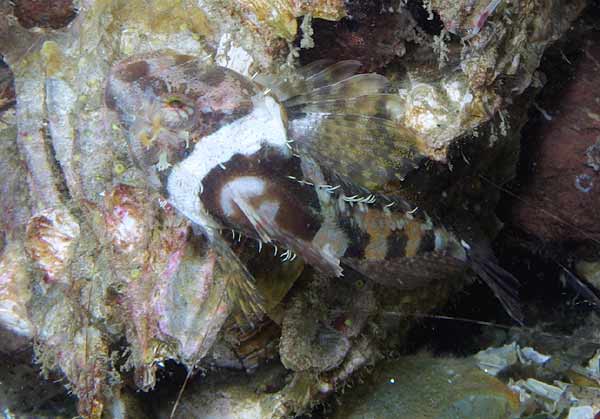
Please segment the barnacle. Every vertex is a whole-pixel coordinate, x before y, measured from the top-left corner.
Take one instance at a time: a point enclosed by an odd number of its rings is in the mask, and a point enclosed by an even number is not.
[[[29,220],[27,227],[26,249],[31,257],[45,274],[45,279],[49,282],[69,282],[68,277],[63,276],[68,267],[80,232],[79,225],[67,210],[59,208],[55,208],[41,211]]]
[[[151,218],[153,213],[149,200],[146,194],[141,190],[124,185],[118,185],[105,196],[105,204],[106,208],[105,215],[106,230],[116,252],[131,255],[139,259],[139,254],[146,246],[149,239],[149,228],[152,224]]]
[[[5,248],[0,257],[0,325],[18,335],[30,337],[34,334],[34,327],[30,319],[26,308],[31,296],[29,289],[30,277],[25,268],[26,264],[26,257],[22,247],[15,243]]]
[[[169,339],[173,339],[177,342],[176,357],[189,368],[193,368],[206,354],[213,344],[221,328],[231,312],[231,304],[226,297],[227,275],[217,263],[217,256],[214,252],[209,250],[203,253],[188,246],[183,252],[178,273],[165,285],[160,287],[160,294],[156,302],[157,310],[157,317],[161,335]]]
[[[575,177],[575,185],[578,190],[585,193],[588,193],[593,189],[594,185],[593,177],[587,174],[580,174],[576,176]]]
[[[589,146],[586,150],[587,161],[586,165],[590,167],[596,172],[600,172],[600,138],[598,138],[595,143]]]

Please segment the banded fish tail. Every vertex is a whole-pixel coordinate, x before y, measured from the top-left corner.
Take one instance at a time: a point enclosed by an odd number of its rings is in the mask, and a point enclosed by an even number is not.
[[[445,254],[433,252],[412,257],[399,257],[386,260],[369,261],[352,258],[344,258],[342,263],[381,285],[406,290],[422,287],[435,280],[447,280],[456,275],[462,274],[470,268],[492,291],[510,317],[516,321],[519,325],[523,325],[524,317],[519,300],[518,288],[520,284],[512,274],[501,267],[491,258],[479,256],[475,253],[467,252],[467,261]],[[599,297],[595,297],[595,302]]]
[[[403,290],[408,290],[429,285],[433,281],[447,280],[464,274],[469,268],[489,286],[510,316],[518,323],[523,324],[523,314],[520,306],[518,293],[519,283],[515,277],[498,265],[490,249],[484,245],[469,245],[461,240],[442,225],[435,222],[423,211],[391,211],[387,208],[381,209],[373,206],[365,210],[356,205],[346,208],[338,214],[341,226],[349,239],[347,250],[342,258],[342,263],[379,284]],[[400,203],[393,208],[401,208]]]
[[[490,251],[484,251],[485,247],[472,246],[462,242],[466,250],[468,264],[471,269],[492,291],[510,317],[522,326],[524,321],[524,316],[521,305],[519,301],[519,293],[520,283],[516,277],[506,270],[498,265],[496,259]]]
[[[382,285],[404,290],[409,290],[426,286],[433,281],[446,280],[463,274],[467,268],[465,251],[457,238],[441,225],[435,222],[423,211],[416,208],[407,210],[408,203],[396,200],[387,203],[392,198],[379,196],[374,199],[382,204],[357,204],[349,199],[344,199],[345,195],[337,200],[338,210],[337,215],[339,224],[349,241],[342,259],[343,264]]]

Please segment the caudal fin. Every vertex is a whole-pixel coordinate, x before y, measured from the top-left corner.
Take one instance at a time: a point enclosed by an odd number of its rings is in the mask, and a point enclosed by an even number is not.
[[[520,285],[519,281],[509,272],[498,265],[492,257],[481,256],[474,252],[469,251],[468,258],[471,268],[490,288],[501,303],[508,314],[519,324],[523,325],[524,317],[519,299],[518,289]]]

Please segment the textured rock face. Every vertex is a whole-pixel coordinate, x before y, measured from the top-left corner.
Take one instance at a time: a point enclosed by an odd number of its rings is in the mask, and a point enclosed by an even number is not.
[[[307,64],[318,59],[327,58],[338,60],[354,59],[362,62],[362,70],[370,72],[380,69],[394,60],[406,54],[407,44],[417,42],[423,35],[419,30],[416,22],[410,13],[398,13],[382,10],[382,13],[370,14],[351,12],[352,19],[333,22],[318,20],[312,21],[312,31],[311,40],[314,47],[304,50],[302,56],[302,61]]]
[[[73,0],[45,1],[46,0],[19,0],[14,2],[14,8],[13,13],[23,27],[28,28],[36,27],[58,29],[67,25],[76,17],[76,9]]]
[[[353,273],[336,281],[314,275],[298,260],[284,264],[271,246],[258,256],[255,242],[234,237],[229,244],[255,275],[269,319],[248,331],[229,284],[240,279],[228,258],[195,233],[192,224],[152,191],[127,147],[126,134],[104,105],[104,94],[111,66],[130,55],[167,49],[228,68],[246,77],[268,72],[272,81],[294,80],[299,50],[311,50],[306,56],[340,59],[359,55],[368,70],[380,70],[393,82],[389,92],[398,106],[384,110],[398,129],[419,146],[428,163],[415,170],[410,179],[375,186],[389,193],[407,193],[419,203],[473,206],[476,212],[486,188],[466,181],[476,171],[487,167],[503,182],[512,172],[517,151],[515,141],[522,115],[506,106],[530,85],[544,48],[563,31],[584,4],[580,1],[503,2],[483,19],[472,20],[486,10],[486,2],[428,2],[453,35],[429,33],[422,20],[405,7],[388,10],[386,14],[349,2],[183,0],[149,1],[82,0],[76,3],[24,1],[0,4],[0,50],[15,78],[0,76],[0,319],[4,332],[20,335],[19,347],[34,338],[36,357],[44,372],[61,375],[78,398],[80,415],[97,418],[123,410],[129,401],[128,384],[145,391],[157,386],[157,373],[168,359],[184,364],[192,374],[198,366],[232,366],[253,370],[267,359],[282,358],[275,362],[277,386],[258,380],[263,391],[256,393],[251,377],[237,386],[227,382],[203,387],[182,404],[205,408],[219,417],[240,417],[242,412],[269,418],[297,415],[340,388],[358,370],[375,362],[381,351],[400,347],[411,322],[398,319],[398,313],[427,312],[440,305],[464,283],[458,278],[404,291],[384,289]],[[321,39],[320,22],[311,27],[311,18],[336,21],[349,14],[359,25],[355,32],[349,19]],[[596,151],[587,149],[588,167],[596,173]],[[528,29],[535,33],[534,42],[526,42]],[[333,46],[326,40],[339,37]]]
[[[547,118],[527,141],[533,143],[532,159],[535,165],[535,172],[530,181],[524,188],[522,194],[526,201],[516,203],[514,210],[514,222],[528,232],[544,240],[558,241],[569,240],[584,241],[589,239],[600,240],[600,193],[600,167],[598,163],[600,156],[600,137],[598,133],[600,126],[600,98],[596,87],[600,79],[600,38],[597,32],[592,32],[588,37],[583,47],[583,53],[575,65],[574,76],[565,87],[556,101],[548,105]]]
[[[34,327],[31,323],[27,311],[27,304],[31,296],[28,284],[26,268],[25,257],[20,246],[12,246],[5,249],[0,260],[0,324],[11,333],[21,337],[29,338],[33,336],[34,332]]]
[[[402,417],[409,417],[417,419],[439,418],[470,419],[500,419],[512,417],[519,411],[519,396],[497,379],[489,376],[477,368],[471,358],[460,359],[436,358],[424,355],[380,363],[373,374],[366,383],[345,393],[333,419],[375,417],[383,419]],[[421,388],[423,392],[415,393],[414,387]]]

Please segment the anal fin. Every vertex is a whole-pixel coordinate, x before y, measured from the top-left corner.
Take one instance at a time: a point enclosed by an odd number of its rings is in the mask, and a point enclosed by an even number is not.
[[[403,290],[411,290],[425,286],[432,281],[446,279],[464,272],[467,267],[465,263],[453,257],[437,253],[430,253],[412,257],[400,257],[387,260],[367,260],[352,258],[344,258],[343,263],[377,283],[386,286]]]

